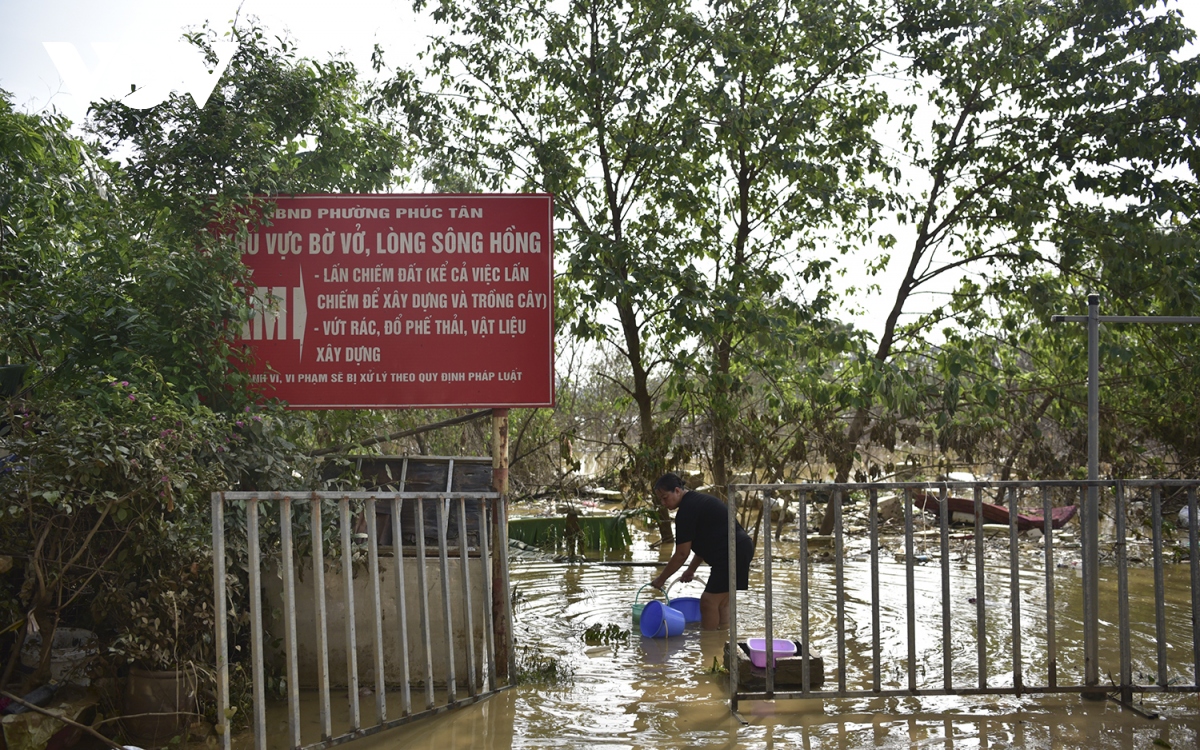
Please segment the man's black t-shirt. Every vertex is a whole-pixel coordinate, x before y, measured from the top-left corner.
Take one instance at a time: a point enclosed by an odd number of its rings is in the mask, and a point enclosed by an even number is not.
[[[728,507],[717,497],[691,490],[682,497],[675,516],[675,535],[677,544],[691,542],[693,552],[712,565],[715,559],[719,563],[726,562],[728,554]],[[749,537],[739,522],[735,532],[739,546],[752,543]]]

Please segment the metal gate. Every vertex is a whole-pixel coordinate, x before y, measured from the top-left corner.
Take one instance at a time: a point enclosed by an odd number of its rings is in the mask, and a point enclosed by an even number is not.
[[[512,686],[515,667],[507,642],[512,620],[508,591],[506,506],[497,492],[225,492],[212,495],[218,705],[222,726],[217,727],[223,748],[231,747],[230,667],[249,672],[254,712],[250,722],[256,748],[279,747],[309,750],[335,745],[476,702]],[[286,737],[268,731],[268,711],[286,711]],[[285,700],[267,701],[269,692]]]
[[[729,486],[731,530],[737,504],[761,495],[768,526],[763,535],[765,643],[775,643],[774,603],[784,597],[799,597],[802,676],[798,684],[777,685],[776,670],[769,661],[759,691],[739,685],[739,669],[730,669],[731,706],[735,713],[741,700],[892,696],[1076,693],[1099,699],[1111,694],[1128,706],[1134,692],[1200,692],[1200,558],[1197,547],[1197,490],[1200,480],[1143,480],[1135,481],[1048,481],[1008,482],[745,485]],[[811,689],[809,576],[813,556],[806,530],[808,510],[814,498],[831,496],[834,521],[832,548],[836,645],[831,689]],[[1064,546],[1052,522],[1052,499],[1077,498],[1080,510],[1079,541],[1082,595],[1082,647],[1062,653],[1055,614],[1076,603],[1056,603],[1055,570]],[[1190,604],[1175,602],[1176,609],[1190,610],[1190,639],[1179,635],[1169,644],[1164,571],[1183,572],[1164,555],[1163,493],[1185,493],[1191,521],[1187,534]],[[1148,498],[1154,617],[1153,637],[1131,638],[1128,515],[1132,493]],[[879,509],[881,493],[899,493],[903,503],[904,608],[901,622],[881,622],[881,555]],[[800,591],[778,590],[772,582],[773,557],[769,518],[783,495],[796,498]],[[843,500],[852,495],[867,502],[869,545],[869,593],[847,588]],[[1043,551],[1038,585],[1020,576],[1017,509],[1031,505],[1042,512]],[[1007,565],[985,561],[983,492],[1007,497]],[[951,494],[973,500],[974,531],[972,549],[960,547],[960,559],[951,573]],[[1101,508],[1110,509],[1114,530],[1103,570],[1117,578],[1115,596],[1100,597],[1097,582],[1101,575],[1099,527]],[[848,642],[846,603],[850,595],[870,600],[869,643],[860,636]],[[936,509],[936,525],[919,538],[937,541],[937,554],[917,556],[914,498]],[[960,601],[952,609],[951,582],[955,577],[962,595],[963,571],[974,569],[974,612],[964,613]],[[987,576],[1008,577],[1008,600],[984,604]],[[1022,624],[1022,610],[1043,606],[1045,627],[1036,633]],[[890,661],[886,676],[881,643],[904,639],[903,657]],[[731,597],[729,645],[732,654],[739,643],[737,604]],[[989,651],[989,618],[1012,620],[1009,632],[994,633]],[[1040,658],[1035,676],[1023,654],[1034,650]],[[1134,658],[1141,665],[1152,665],[1135,678]],[[857,665],[848,676],[848,657]],[[918,640],[930,645],[920,655]],[[923,587],[916,583],[919,565]],[[965,652],[974,651],[973,666]]]

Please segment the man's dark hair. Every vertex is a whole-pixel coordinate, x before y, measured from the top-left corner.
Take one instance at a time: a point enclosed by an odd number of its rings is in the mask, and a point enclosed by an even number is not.
[[[668,492],[672,491],[678,488],[686,489],[686,485],[680,477],[673,473],[666,473],[655,481],[653,488],[656,491],[660,490]]]

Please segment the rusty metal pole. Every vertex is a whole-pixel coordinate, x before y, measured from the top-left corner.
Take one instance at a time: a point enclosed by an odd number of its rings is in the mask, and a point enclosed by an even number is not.
[[[1099,686],[1100,672],[1098,659],[1099,623],[1099,488],[1097,483],[1099,476],[1099,294],[1089,294],[1087,321],[1088,351],[1088,392],[1087,396],[1088,414],[1088,477],[1089,483],[1081,525],[1083,533],[1082,555],[1084,630],[1085,687]],[[1103,699],[1104,692],[1083,693],[1089,699]]]
[[[492,489],[501,496],[493,505],[492,522],[493,557],[492,620],[495,648],[495,667],[500,678],[510,678],[510,646],[511,614],[509,610],[509,585],[507,563],[508,545],[506,501],[508,486],[509,453],[508,448],[508,409],[493,409],[492,415]]]
[[[1178,324],[1199,324],[1200,317],[1182,316],[1100,316],[1099,311],[1100,295],[1093,293],[1087,297],[1088,311],[1087,316],[1053,315],[1050,322],[1081,322],[1087,324],[1088,366],[1088,426],[1088,486],[1081,513],[1085,687],[1098,687],[1100,683],[1099,644],[1099,432],[1099,324],[1104,323]],[[1107,694],[1102,690],[1083,692],[1085,699],[1103,700]]]

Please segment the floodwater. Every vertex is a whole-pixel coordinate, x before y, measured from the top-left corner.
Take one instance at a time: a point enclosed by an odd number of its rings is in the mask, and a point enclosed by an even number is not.
[[[702,632],[692,624],[676,639],[645,639],[631,629],[631,604],[657,568],[514,558],[511,563],[516,643],[522,663],[554,664],[557,674],[539,683],[524,684],[472,705],[354,742],[356,749],[481,750],[496,748],[903,748],[1200,748],[1200,697],[1194,694],[1145,694],[1137,707],[1161,717],[1153,720],[1110,701],[1087,701],[1076,695],[978,696],[741,701],[737,716],[730,710],[727,677],[710,671],[722,657],[726,632]],[[905,563],[896,561],[903,540],[883,540],[880,562],[881,679],[885,688],[906,687],[909,669]],[[846,676],[850,689],[870,688],[872,619],[869,551],[859,543],[848,546],[844,569]],[[960,541],[950,551],[951,663],[955,686],[977,686],[974,542]],[[1058,684],[1082,684],[1081,601],[1077,543],[1073,549],[1068,537],[1055,556],[1053,579]],[[1012,631],[1006,538],[990,542],[985,568],[987,683],[993,687],[1013,684]],[[1041,544],[1023,542],[1019,580],[1023,684],[1047,684],[1045,557]],[[914,666],[918,687],[940,688],[943,680],[941,561],[934,559],[914,567],[917,662]],[[825,659],[826,690],[837,687],[836,568],[830,560],[809,563],[811,651]],[[1168,678],[1193,685],[1189,578],[1186,564],[1166,569]],[[1129,570],[1135,682],[1154,683],[1156,643],[1152,569]],[[772,549],[774,636],[799,638],[801,618],[796,539],[786,537]],[[1101,682],[1118,673],[1115,569],[1102,570]],[[764,634],[763,560],[760,542],[749,591],[738,596],[740,638]],[[634,530],[634,546],[618,559],[631,563],[665,562],[672,551],[649,546],[658,535]],[[672,589],[676,596],[698,596],[698,584]],[[608,632],[608,638],[584,640],[588,630]]]

